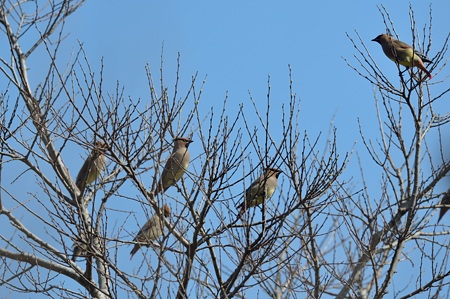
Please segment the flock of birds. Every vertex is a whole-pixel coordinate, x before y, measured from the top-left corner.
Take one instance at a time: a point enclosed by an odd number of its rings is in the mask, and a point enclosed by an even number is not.
[[[153,193],[154,196],[166,190],[170,187],[176,184],[186,171],[190,162],[190,154],[188,150],[189,144],[193,141],[189,138],[178,137],[173,140],[173,150],[165,165],[160,179]],[[424,55],[416,51],[413,47],[386,34],[381,34],[372,40],[380,44],[385,55],[394,62],[409,68],[416,67],[425,72],[431,80],[432,74],[425,68],[424,63],[432,62]],[[237,207],[239,210],[238,215],[239,219],[249,208],[262,204],[273,195],[276,187],[278,178],[282,171],[276,168],[266,168],[263,174],[254,181],[244,193],[244,201]],[[81,193],[99,177],[105,167],[106,161],[105,154],[107,150],[107,144],[96,140],[92,151],[85,161],[76,178],[76,184]],[[157,215],[155,213],[144,225],[139,231],[134,239],[135,244],[130,253],[130,260],[141,246],[149,246],[154,241],[164,234],[164,220]],[[81,255],[85,247],[76,243],[74,247],[72,260],[75,261],[77,257]],[[163,217],[169,217],[171,214],[170,206],[164,205],[160,214]],[[445,194],[441,202],[442,205],[450,204],[450,194]],[[448,209],[445,206],[441,208],[439,219],[440,220]]]
[[[152,196],[156,196],[170,187],[176,184],[186,171],[190,162],[190,154],[188,150],[189,145],[192,141],[190,138],[178,137],[173,140],[173,150],[163,169],[161,177]],[[253,182],[246,191],[244,195],[244,200],[238,207],[239,211],[237,216],[241,217],[247,209],[261,204],[271,197],[275,190],[278,177],[282,171],[275,168],[267,168],[264,173]],[[107,149],[107,145],[99,141],[95,141],[93,149],[80,170],[76,178],[76,184],[81,192],[98,178],[104,169],[106,162],[105,154]],[[164,220],[160,218],[156,213],[143,225],[132,242],[136,242],[130,253],[130,260],[141,246],[149,246],[154,241],[164,234]],[[74,261],[85,251],[86,246],[76,242],[74,246],[72,260]],[[160,214],[164,217],[169,217],[171,214],[170,206],[164,205]]]

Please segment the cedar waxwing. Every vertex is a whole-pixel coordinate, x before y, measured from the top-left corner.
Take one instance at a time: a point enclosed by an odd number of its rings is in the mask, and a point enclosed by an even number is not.
[[[76,178],[76,184],[81,193],[84,191],[85,187],[93,183],[99,176],[104,168],[106,161],[105,153],[107,148],[106,144],[100,141],[95,141],[94,147],[81,168]]]
[[[248,208],[261,204],[266,200],[271,197],[274,192],[277,185],[277,181],[278,177],[282,171],[278,169],[274,168],[267,168],[264,173],[259,178],[254,181],[246,191],[244,195],[244,202],[237,207],[241,209],[240,210],[238,216],[241,217]]]
[[[81,247],[75,244],[74,243],[73,250],[72,261],[75,262],[77,258],[81,255],[83,250],[82,251]]]
[[[443,197],[440,203],[442,205],[450,205],[450,189],[446,192],[445,192]],[[447,211],[450,208],[446,207],[441,207],[439,216],[438,223]]]
[[[432,62],[422,54],[416,51],[410,46],[402,41],[396,40],[391,36],[386,34],[382,34],[371,40],[377,42],[382,46],[382,49],[386,56],[393,61],[407,67],[413,67],[415,66],[427,74],[431,80],[432,76],[428,70],[424,67],[424,62]]]
[[[164,223],[162,219],[158,215],[154,214],[146,223],[140,230],[136,236],[133,241],[139,243],[136,243],[130,253],[130,261],[135,253],[139,250],[141,246],[150,246],[152,242],[158,238],[163,235],[164,227]],[[162,213],[163,213],[163,217],[169,217],[171,213],[170,208],[166,205],[164,205]]]
[[[82,253],[87,251],[86,248],[85,240],[78,240],[74,242],[73,249],[72,261],[75,262],[78,257],[82,255]]]
[[[186,171],[190,161],[190,155],[188,151],[188,147],[192,140],[188,138],[183,138],[179,137],[174,139],[174,145],[173,150],[171,155],[167,161],[162,173],[161,179],[158,183],[154,192],[154,196],[161,192],[163,192],[178,181]]]

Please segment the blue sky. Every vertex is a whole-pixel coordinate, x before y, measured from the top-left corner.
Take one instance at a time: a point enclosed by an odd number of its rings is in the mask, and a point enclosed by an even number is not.
[[[133,97],[145,97],[147,86],[144,66],[148,63],[156,75],[159,71],[161,50],[164,43],[164,64],[167,77],[174,77],[177,53],[181,54],[182,81],[189,82],[191,76],[198,71],[199,79],[207,78],[203,98],[212,105],[217,101],[222,101],[227,91],[231,102],[240,103],[248,99],[249,90],[255,98],[265,97],[267,90],[267,76],[270,75],[273,98],[286,97],[288,93],[288,64],[292,67],[295,91],[302,101],[302,127],[312,133],[327,130],[333,118],[340,131],[345,131],[346,147],[358,140],[358,132],[353,130],[357,116],[373,120],[375,115],[367,112],[373,107],[373,94],[371,86],[348,67],[341,57],[351,59],[356,53],[346,36],[346,32],[355,37],[354,30],[358,31],[383,70],[394,78],[397,74],[396,67],[383,56],[380,46],[370,40],[386,30],[377,7],[380,2],[364,1],[351,1],[322,3],[293,1],[233,1],[221,2],[199,1],[194,2],[172,1],[136,1],[133,6],[124,6],[122,2],[98,1],[86,3],[68,22],[67,28],[70,33],[70,40],[75,39],[82,41],[92,65],[104,58],[106,83],[114,85],[117,79],[125,86],[125,93]],[[411,41],[409,14],[409,4],[406,0],[385,4],[401,38],[407,42]],[[446,13],[450,5],[445,0],[433,4],[433,42],[440,46],[449,28]],[[412,2],[418,29],[428,22],[429,3],[424,1]]]
[[[266,102],[267,80],[270,74],[271,96],[274,106],[278,101],[285,102],[289,99],[289,64],[292,69],[295,91],[300,99],[301,115],[300,130],[314,136],[322,132],[326,135],[332,122],[338,129],[338,142],[340,151],[351,151],[356,142],[355,148],[360,155],[367,158],[357,128],[358,117],[369,135],[377,125],[372,86],[347,66],[342,56],[357,64],[353,57],[357,53],[346,36],[346,32],[356,39],[355,30],[360,34],[379,66],[395,82],[398,73],[396,66],[384,56],[379,45],[370,40],[386,30],[381,15],[377,8],[380,2],[370,1],[255,1],[135,1],[110,1],[100,0],[86,2],[65,24],[66,32],[70,33],[64,44],[66,50],[76,49],[78,40],[82,42],[88,58],[94,69],[99,70],[100,60],[104,61],[105,89],[113,91],[118,80],[125,88],[125,96],[144,99],[149,94],[145,66],[149,64],[155,76],[159,76],[161,50],[164,44],[164,70],[167,80],[174,80],[178,53],[181,54],[181,80],[185,85],[190,83],[191,76],[198,72],[199,82],[206,78],[202,99],[206,110],[217,103],[221,104],[228,91],[230,111],[240,103],[249,104],[249,91],[257,101]],[[414,10],[417,28],[421,28],[429,22],[429,1],[390,1],[385,4],[400,38],[407,43],[411,42],[409,8],[410,2]],[[450,1],[436,1],[433,5],[433,44],[430,55],[435,55],[450,30],[448,19]],[[38,64],[31,69],[30,76],[38,74],[39,69]],[[355,176],[358,182],[358,173],[351,173],[347,176]],[[357,164],[353,162],[352,166],[357,171]],[[441,80],[438,74],[433,80]],[[79,165],[77,160],[72,165]]]
[[[166,83],[174,80],[178,53],[181,53],[181,82],[189,85],[191,76],[198,72],[198,82],[206,78],[202,99],[205,110],[223,101],[228,92],[230,115],[239,102],[249,104],[249,93],[258,101],[265,103],[267,91],[267,81],[270,74],[271,96],[273,103],[287,101],[289,94],[289,64],[292,69],[294,90],[301,101],[300,130],[306,130],[310,136],[328,132],[331,122],[338,128],[338,141],[341,151],[350,151],[356,142],[355,150],[364,158],[365,154],[357,126],[358,117],[369,137],[377,125],[372,86],[346,65],[343,56],[356,66],[356,60],[352,57],[357,53],[345,33],[356,39],[356,30],[382,70],[396,83],[398,74],[396,66],[384,56],[379,45],[371,40],[386,30],[378,7],[385,6],[401,39],[410,44],[412,40],[410,26],[409,6],[412,5],[418,31],[429,26],[430,1],[399,1],[384,3],[372,1],[330,1],[326,3],[295,1],[232,1],[222,2],[200,1],[191,2],[175,1],[135,1],[131,7],[117,1],[95,1],[87,3],[67,21],[66,28],[70,35],[65,45],[75,45],[76,39],[82,42],[92,65],[97,67],[102,57],[105,65],[105,86],[113,90],[117,81],[125,87],[125,94],[133,98],[144,98],[149,93],[144,65],[149,64],[155,77],[159,76],[161,50],[164,44],[164,68]],[[447,1],[437,1],[431,5],[433,17],[433,44],[430,55],[434,55],[441,46],[450,28],[447,15],[450,5]],[[437,76],[433,80],[442,79]]]

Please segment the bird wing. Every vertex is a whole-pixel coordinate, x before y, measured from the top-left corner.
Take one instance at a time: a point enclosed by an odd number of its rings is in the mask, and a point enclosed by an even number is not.
[[[134,237],[134,241],[138,242],[145,241],[147,238],[147,233],[155,224],[155,216],[154,216],[150,218],[139,231],[135,238]]]
[[[411,46],[403,42],[398,40],[395,40],[391,43],[393,43],[394,47],[398,47],[402,49],[408,49],[412,48]]]
[[[106,163],[106,157],[97,151],[92,151],[82,166],[76,178],[76,185],[80,190],[95,181],[102,171]]]
[[[431,63],[432,61],[424,54],[416,50],[415,49],[415,54],[419,56],[424,63]]]
[[[175,178],[172,183],[173,183],[179,178],[176,178],[177,175],[181,167],[180,163],[179,154],[178,152],[174,152],[167,161],[162,173],[162,178],[166,178],[168,175],[172,178]]]
[[[81,189],[81,186],[85,184],[87,179],[88,169],[90,168],[91,160],[92,160],[91,157],[88,157],[83,164],[76,178],[76,184],[79,189]]]
[[[163,171],[161,177],[162,179],[166,177],[169,173],[169,171],[172,171],[174,162],[173,161],[174,159],[172,154],[167,161],[163,169]]]
[[[397,46],[402,49],[411,49],[413,48],[409,45],[401,41],[397,40],[393,42],[395,46]],[[433,62],[424,54],[415,49],[414,50],[415,54],[419,56],[422,60],[423,62],[427,62],[428,63]]]
[[[245,196],[245,200],[249,206],[254,206],[260,203],[261,200],[264,200],[266,192],[264,181],[265,180],[264,175],[262,175],[252,183],[248,189],[246,191]]]

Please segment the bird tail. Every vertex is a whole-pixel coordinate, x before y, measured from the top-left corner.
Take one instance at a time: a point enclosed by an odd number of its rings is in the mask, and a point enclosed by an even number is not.
[[[130,262],[135,253],[139,250],[140,246],[139,244],[135,244],[133,248],[130,253]]]
[[[422,53],[416,51],[416,53],[421,59],[424,63],[431,63],[432,61],[426,56]]]
[[[442,207],[440,211],[439,217],[438,220],[437,224],[438,223],[439,223],[442,218],[447,211],[449,209],[445,207]]]
[[[239,211],[238,214],[238,218],[240,219],[247,209],[247,205],[245,204],[245,200],[243,203],[238,206]]]
[[[430,72],[422,65],[417,65],[417,67],[427,74],[430,80],[432,77],[432,76]]]
[[[432,76],[431,76],[430,72],[426,69],[422,62],[422,61],[419,60],[415,65],[416,66],[421,70],[426,73],[429,79],[430,77],[430,79],[434,77]]]

